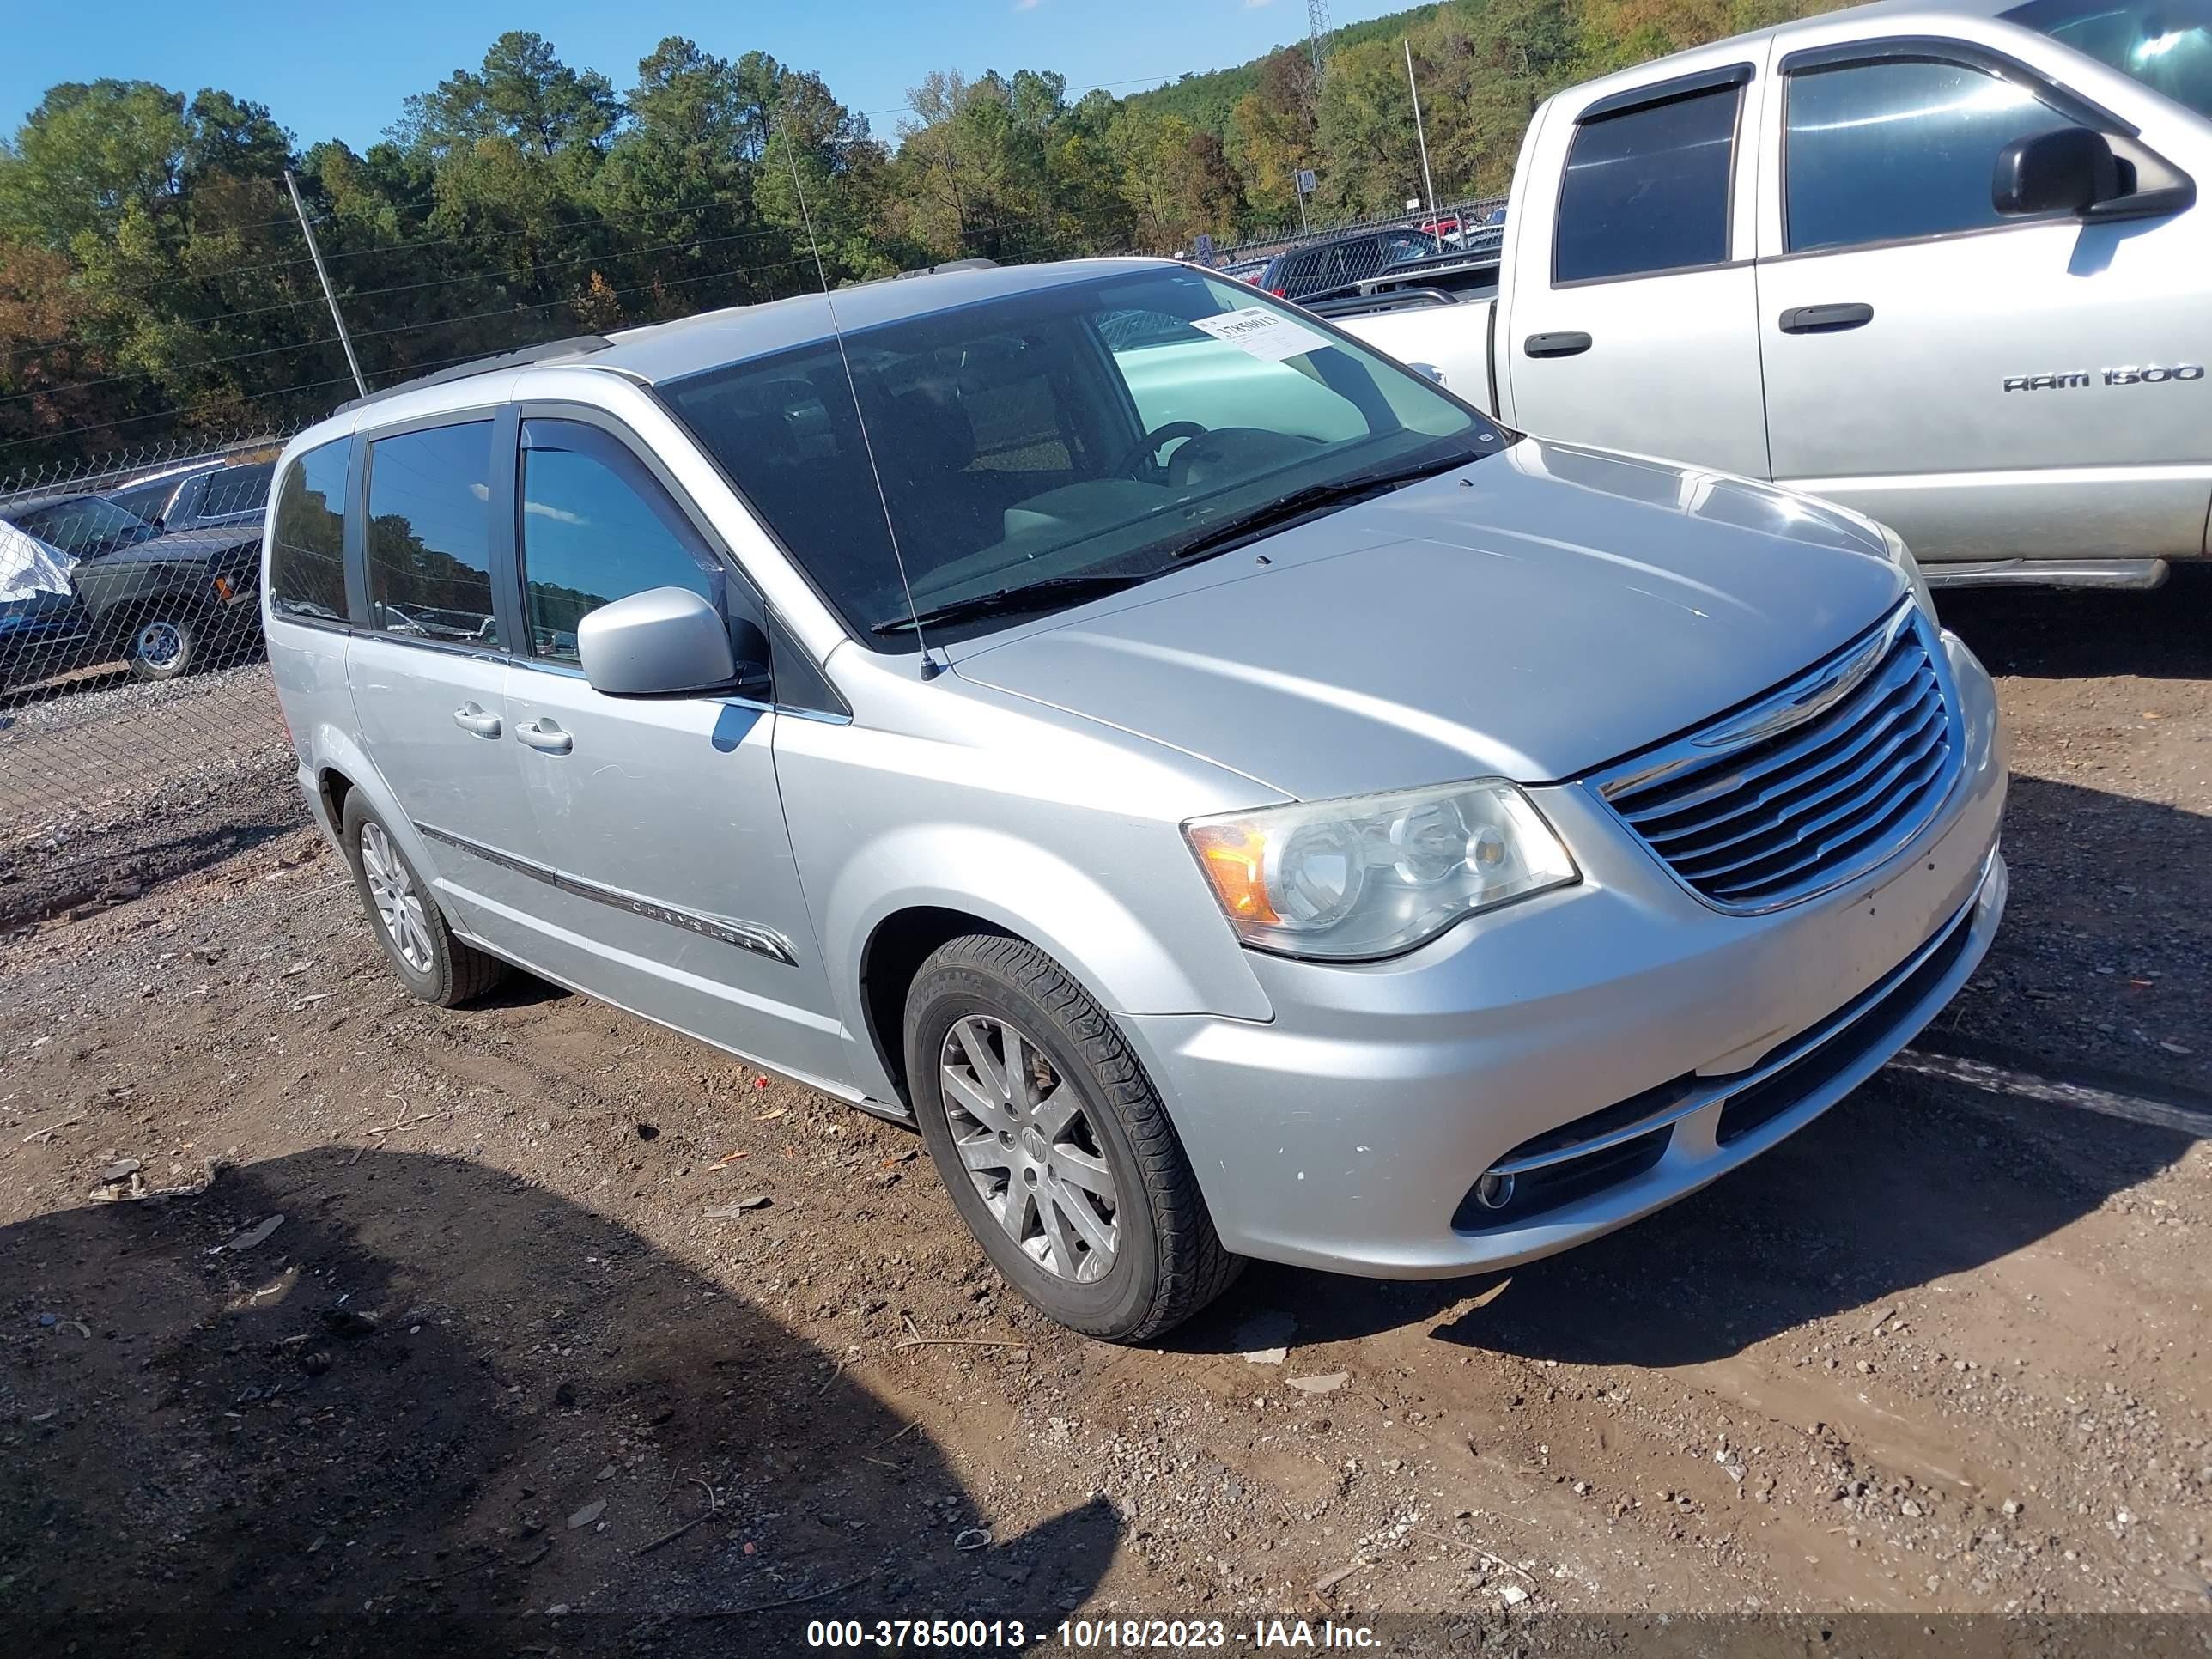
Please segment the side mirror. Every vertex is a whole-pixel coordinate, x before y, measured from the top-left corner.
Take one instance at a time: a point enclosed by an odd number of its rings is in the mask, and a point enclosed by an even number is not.
[[[1439,386],[1445,385],[1445,374],[1440,368],[1431,363],[1421,362],[1414,362],[1405,364],[1412,371]]]
[[[2077,125],[2016,139],[2000,153],[1993,175],[1991,198],[1996,212],[2008,216],[2083,211],[2120,195],[2118,163],[2105,135]]]
[[[730,687],[738,675],[727,624],[717,608],[695,592],[677,586],[647,590],[610,603],[585,615],[577,624],[577,650],[586,678],[595,690],[615,696],[649,696],[711,692]]]

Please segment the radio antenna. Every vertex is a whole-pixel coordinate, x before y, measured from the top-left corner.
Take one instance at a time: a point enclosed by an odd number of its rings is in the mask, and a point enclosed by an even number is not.
[[[894,562],[909,610],[909,617],[921,655],[920,675],[925,681],[935,678],[942,668],[930,655],[900,547],[896,528],[858,393],[857,382],[848,355],[797,161],[797,143],[787,112],[778,111],[778,121],[787,142],[787,159],[792,175],[796,199],[854,408],[855,419],[884,520]]]

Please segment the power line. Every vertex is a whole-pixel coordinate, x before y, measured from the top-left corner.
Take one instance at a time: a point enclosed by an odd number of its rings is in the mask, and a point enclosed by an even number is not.
[[[1,451],[143,421],[180,417],[351,382],[350,374],[322,380],[281,387],[247,396],[209,400],[202,404],[121,417],[0,442]],[[675,289],[714,280],[782,269],[807,262],[797,259],[757,266],[737,266],[671,281],[641,283],[611,292],[617,294],[641,292],[649,289]],[[372,380],[391,375],[412,376],[446,366],[495,354],[495,349],[477,349],[374,373]],[[474,319],[461,317],[416,325],[402,325],[372,333],[389,333]],[[581,296],[514,307],[514,314],[576,302]],[[312,344],[334,343],[334,336]]]
[[[381,295],[415,291],[476,280],[520,280],[544,271],[601,261],[608,262],[684,248],[711,246],[789,234],[783,227],[770,227],[707,238],[684,239],[645,247],[599,252],[529,265],[514,276],[495,266],[422,282],[346,290],[343,297],[350,301],[368,299]],[[204,323],[227,322],[324,303],[319,294],[241,310],[223,310],[213,317],[182,320]],[[82,343],[68,336],[15,349],[13,355],[19,359],[41,350]]]
[[[743,199],[734,196],[617,215],[600,215],[506,230],[475,232],[326,252],[325,261],[332,264],[340,260],[464,243],[510,240],[542,232],[556,234],[605,224],[616,224],[700,211],[716,207],[743,207]],[[153,292],[179,282],[210,282],[267,270],[287,269],[313,263],[309,255],[227,268],[216,271],[195,273],[114,291],[119,297]],[[335,228],[341,222],[333,216],[313,220],[319,227]]]

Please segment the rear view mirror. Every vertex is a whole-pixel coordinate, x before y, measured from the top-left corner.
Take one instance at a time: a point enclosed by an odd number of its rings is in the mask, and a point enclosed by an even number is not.
[[[595,690],[616,696],[649,696],[711,692],[729,688],[738,674],[726,623],[717,608],[696,593],[680,587],[659,587],[631,595],[590,611],[576,624],[578,653],[586,678]]]
[[[2121,194],[2118,165],[2106,137],[2089,128],[2077,125],[2043,132],[2012,142],[1999,155],[1992,181],[1992,205],[1999,214],[2012,216],[2061,212],[2082,212]]]

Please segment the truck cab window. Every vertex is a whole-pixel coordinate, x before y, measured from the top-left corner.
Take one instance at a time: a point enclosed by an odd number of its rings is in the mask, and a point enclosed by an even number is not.
[[[1560,191],[1553,254],[1554,283],[1638,275],[1724,263],[1729,257],[1729,181],[1741,88],[1727,85],[1588,120],[1578,127],[1569,151]]]
[[[1980,229],[2006,222],[1992,206],[1990,181],[1999,152],[2014,140],[2072,124],[2024,87],[1956,63],[1892,58],[1801,72],[1789,79],[1785,165],[1786,246],[1793,252]]]

